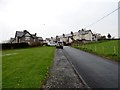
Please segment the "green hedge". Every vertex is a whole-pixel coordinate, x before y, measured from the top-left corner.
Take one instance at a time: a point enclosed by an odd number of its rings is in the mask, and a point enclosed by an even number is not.
[[[9,49],[14,49],[21,48],[25,48],[29,47],[28,43],[3,43],[1,44],[0,45],[1,47],[2,45],[2,50]]]

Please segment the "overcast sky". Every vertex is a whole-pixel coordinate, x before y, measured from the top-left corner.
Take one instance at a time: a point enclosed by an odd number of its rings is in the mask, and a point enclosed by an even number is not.
[[[45,38],[53,36],[54,37],[57,35],[61,35],[64,33],[66,34],[72,32],[70,31],[76,32],[81,29],[84,28],[94,22],[98,20],[109,13],[118,8],[118,1],[120,0],[0,0],[0,35],[1,37],[0,42],[3,40],[7,40],[11,38],[9,37],[14,37],[16,31],[28,30],[31,33],[37,33],[37,36],[40,36],[44,38],[45,40]],[[112,14],[101,21],[92,26],[87,28],[87,29],[91,29],[93,32],[100,33],[103,35],[107,35],[109,32],[112,36],[117,37],[118,35],[118,13],[117,11]]]

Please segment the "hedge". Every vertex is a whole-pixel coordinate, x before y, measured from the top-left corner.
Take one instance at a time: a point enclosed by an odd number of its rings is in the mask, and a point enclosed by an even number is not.
[[[3,43],[1,44],[0,45],[1,47],[2,45],[2,50],[9,49],[14,49],[21,48],[25,48],[29,47],[28,43]]]

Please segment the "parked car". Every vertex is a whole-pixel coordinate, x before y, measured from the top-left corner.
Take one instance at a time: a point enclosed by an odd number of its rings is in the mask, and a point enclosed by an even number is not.
[[[48,43],[48,46],[56,46],[56,43]]]
[[[57,42],[56,48],[64,49],[63,48],[63,42],[59,42],[61,41]]]

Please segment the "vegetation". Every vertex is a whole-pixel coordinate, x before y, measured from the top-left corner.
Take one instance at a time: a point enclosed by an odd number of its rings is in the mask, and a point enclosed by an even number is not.
[[[54,47],[38,47],[36,48],[20,49],[8,50],[4,50],[2,56],[2,71],[3,69],[2,76],[2,87],[5,88],[41,88],[48,74],[48,72],[53,62],[54,53],[55,49]]]
[[[107,38],[108,36],[108,39],[111,39],[111,36],[108,32]]]
[[[11,49],[26,48],[30,47],[29,46],[28,43],[4,43],[0,44],[2,45],[2,50]]]
[[[81,44],[77,45],[79,44],[74,44],[73,47],[86,51],[92,53],[105,57],[113,60],[120,61],[120,55],[118,51],[119,51],[118,48],[119,43],[120,45],[120,40],[104,40],[106,41],[102,41],[94,42],[85,44]]]

